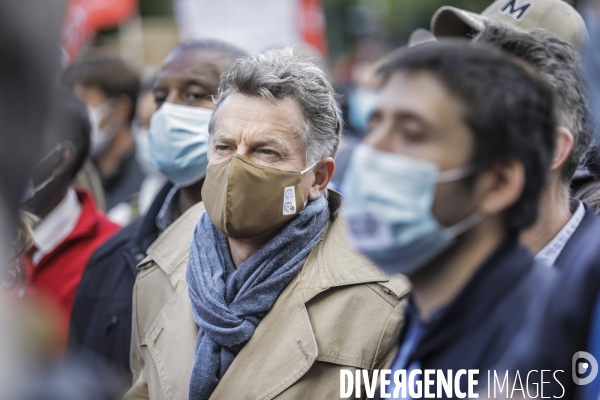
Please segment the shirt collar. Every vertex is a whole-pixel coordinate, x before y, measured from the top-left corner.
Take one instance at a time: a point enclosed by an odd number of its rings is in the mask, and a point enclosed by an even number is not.
[[[35,229],[33,233],[35,250],[32,259],[34,265],[37,265],[44,256],[50,253],[61,243],[66,239],[76,226],[81,214],[82,207],[73,188],[69,188],[64,198],[41,222]]]
[[[571,210],[576,209],[569,220],[561,230],[557,234],[535,257],[536,260],[549,267],[552,267],[555,263],[558,257],[573,234],[579,226],[585,214],[585,209],[582,201],[571,199]]]

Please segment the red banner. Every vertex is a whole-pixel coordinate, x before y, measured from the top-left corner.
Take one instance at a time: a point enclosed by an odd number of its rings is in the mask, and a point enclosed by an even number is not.
[[[303,42],[309,44],[320,52],[324,58],[328,56],[326,37],[325,16],[321,0],[301,0],[300,28],[300,32]]]
[[[137,0],[70,0],[66,11],[61,39],[62,45],[67,57],[69,63],[75,60],[83,46],[100,30],[116,26],[125,21],[135,14],[138,9]]]

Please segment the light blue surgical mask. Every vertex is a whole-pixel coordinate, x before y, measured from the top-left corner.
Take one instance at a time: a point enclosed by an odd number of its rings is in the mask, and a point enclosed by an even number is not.
[[[213,111],[205,108],[187,106],[165,103],[152,116],[148,140],[149,151],[152,161],[158,170],[167,176],[170,181],[184,187],[188,186],[197,182],[205,176],[208,160],[207,154],[209,137],[208,126]]]
[[[344,215],[348,224],[350,240],[353,246],[389,274],[400,273],[409,275],[415,272],[453,245],[457,236],[472,228],[482,220],[482,215],[476,212],[464,220],[450,227],[442,227],[431,212],[437,184],[459,180],[473,174],[472,168],[466,167],[440,172],[437,165],[429,162],[379,151],[360,143],[356,148],[343,181],[341,189],[346,198]]]
[[[365,131],[368,125],[368,122],[371,114],[375,108],[378,98],[378,93],[374,90],[362,88],[357,88],[350,96],[348,100],[348,116],[350,124],[356,129],[360,131]]]
[[[136,144],[135,158],[142,171],[146,175],[150,175],[159,173],[150,155],[149,142],[149,130],[139,127],[133,129],[134,133],[134,137]]]

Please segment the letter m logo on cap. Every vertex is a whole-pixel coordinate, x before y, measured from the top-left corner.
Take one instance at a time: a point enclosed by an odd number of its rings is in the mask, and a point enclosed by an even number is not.
[[[517,5],[517,0],[510,0],[501,8],[500,12],[512,16],[515,20],[520,21],[525,15],[534,5],[530,2],[523,3],[522,5]]]

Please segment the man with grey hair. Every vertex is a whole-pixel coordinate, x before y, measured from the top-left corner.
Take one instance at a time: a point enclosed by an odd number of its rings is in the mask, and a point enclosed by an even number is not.
[[[595,237],[600,231],[600,224],[591,208],[578,200],[570,198],[569,186],[573,175],[589,147],[591,140],[591,115],[583,79],[581,75],[581,59],[571,46],[552,34],[542,29],[533,29],[528,32],[519,31],[507,25],[488,23],[488,27],[474,40],[500,48],[526,62],[542,74],[553,89],[556,99],[556,112],[559,123],[556,151],[551,169],[551,178],[542,200],[542,211],[535,225],[521,233],[521,241],[535,254],[537,259],[549,266],[555,266],[561,269],[569,268],[575,262],[581,261],[579,251],[575,251],[579,242],[588,240],[591,235]]]
[[[340,397],[340,371],[379,370],[393,357],[407,285],[401,278],[393,283],[373,265],[347,246],[343,221],[339,216],[340,197],[326,189],[335,169],[334,156],[341,138],[341,122],[333,90],[322,71],[311,63],[296,59],[288,49],[270,51],[256,57],[238,60],[222,78],[215,109],[209,127],[209,163],[200,203],[181,216],[148,250],[148,257],[141,264],[134,292],[134,314],[131,362],[135,381],[126,399],[237,399],[242,398],[327,399]]]

